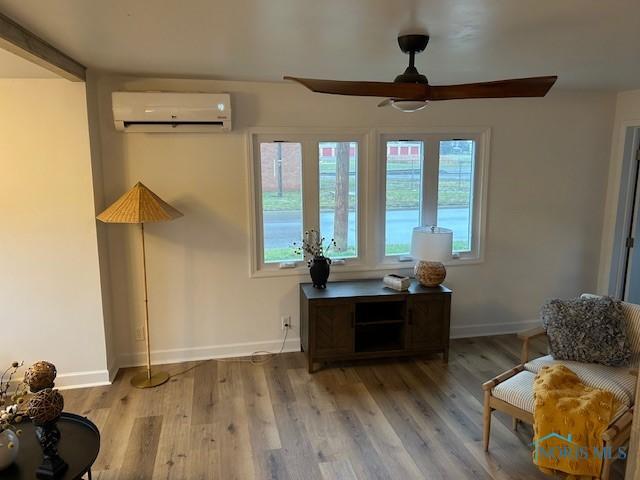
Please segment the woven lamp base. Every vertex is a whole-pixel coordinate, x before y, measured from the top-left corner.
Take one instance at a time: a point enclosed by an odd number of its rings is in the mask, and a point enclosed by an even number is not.
[[[415,278],[418,280],[421,285],[428,287],[435,287],[441,284],[446,279],[446,269],[442,262],[418,261],[415,266],[414,271]]]
[[[161,385],[165,383],[169,380],[170,376],[167,372],[159,372],[152,374],[150,378],[148,376],[146,371],[141,373],[134,376],[131,380],[131,385],[137,388],[152,388]]]

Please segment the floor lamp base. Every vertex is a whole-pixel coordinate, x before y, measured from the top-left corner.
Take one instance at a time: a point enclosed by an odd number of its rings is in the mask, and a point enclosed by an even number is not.
[[[169,380],[170,376],[167,372],[159,372],[152,374],[150,378],[148,376],[146,371],[136,375],[131,379],[131,385],[137,388],[152,388],[160,385],[165,383]]]

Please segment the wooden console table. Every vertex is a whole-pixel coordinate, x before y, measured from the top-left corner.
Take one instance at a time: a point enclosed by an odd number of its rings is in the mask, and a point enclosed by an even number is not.
[[[414,280],[407,292],[400,292],[384,287],[381,280],[359,280],[327,283],[327,289],[316,289],[309,283],[300,284],[300,329],[302,350],[307,354],[309,373],[313,372],[314,362],[415,355],[430,353],[442,353],[444,360],[448,361],[451,290],[442,286],[431,288],[423,287]]]

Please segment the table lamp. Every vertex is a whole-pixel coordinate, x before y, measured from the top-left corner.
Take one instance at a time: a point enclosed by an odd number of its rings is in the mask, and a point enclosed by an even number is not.
[[[435,226],[426,226],[413,228],[411,247],[411,256],[417,261],[414,271],[415,278],[419,281],[421,285],[428,287],[434,287],[440,285],[444,280],[446,276],[446,269],[442,262],[452,258],[452,230]]]
[[[139,181],[134,187],[123,195],[96,218],[102,222],[111,223],[140,224],[144,289],[145,318],[146,362],[146,371],[135,376],[130,380],[133,386],[139,388],[148,388],[160,385],[169,380],[169,374],[165,372],[151,373],[149,320],[146,262],[144,223],[169,221],[182,216],[183,214],[164,201]]]

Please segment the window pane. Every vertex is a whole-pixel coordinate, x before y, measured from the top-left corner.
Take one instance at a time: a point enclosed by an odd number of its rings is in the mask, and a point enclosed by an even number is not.
[[[472,209],[475,148],[475,140],[449,140],[440,142],[438,201],[437,224],[442,227],[453,229],[453,252],[466,252],[472,249]]]
[[[329,257],[337,258],[357,257],[357,180],[358,146],[357,142],[319,142],[319,149],[320,159],[319,163],[320,229],[321,235],[325,237],[328,243],[333,237],[337,245],[329,250]]]
[[[423,142],[417,141],[401,140],[403,141],[388,141],[386,145],[386,200],[385,223],[385,255],[408,255],[410,251],[411,236],[413,228],[420,225],[421,218],[422,188],[422,167],[424,151]]]
[[[292,246],[293,242],[301,241],[303,232],[302,195],[302,149],[300,143],[273,142],[275,143],[260,143],[260,159],[263,230],[263,244],[264,262],[276,262],[302,260],[302,256],[294,253]]]

